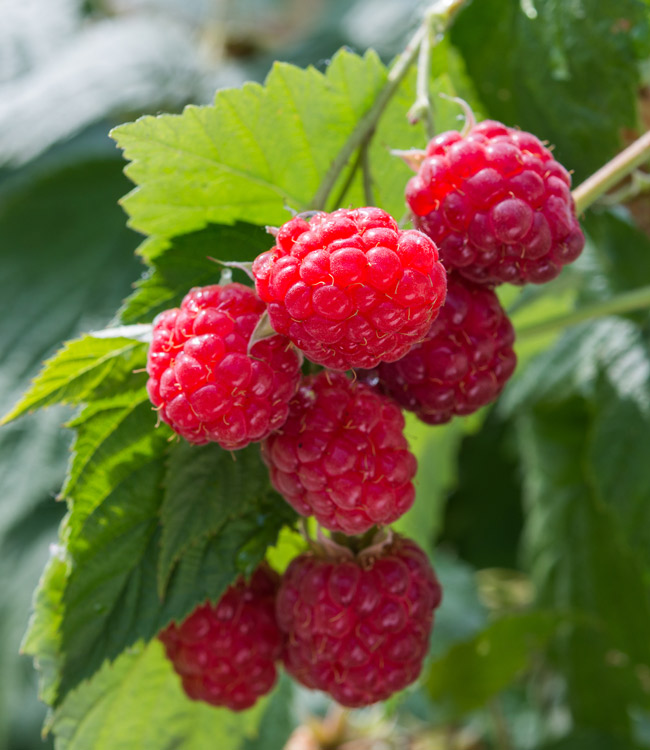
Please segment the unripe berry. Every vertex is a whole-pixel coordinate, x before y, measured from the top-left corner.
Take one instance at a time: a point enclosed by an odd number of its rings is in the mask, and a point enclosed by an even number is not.
[[[272,484],[297,512],[305,516],[314,515],[321,526],[350,535],[362,534],[376,524],[392,523],[411,507],[415,494],[412,481],[418,465],[403,434],[404,419],[400,410],[389,398],[373,391],[366,384],[351,381],[342,374],[325,371],[304,380],[290,405],[289,417],[281,429],[267,438],[262,445],[262,456],[269,468]]]
[[[252,289],[236,282],[222,286],[214,285],[191,290],[182,301],[181,307],[163,312],[156,318],[147,363],[148,380],[147,389],[151,400],[165,422],[191,443],[203,444],[213,440],[227,450],[241,449],[251,442],[260,440],[283,424],[288,412],[288,403],[295,392],[300,378],[300,357],[285,337],[275,336],[259,341],[248,351],[249,341],[265,307]]]
[[[275,618],[275,600],[280,577],[265,565],[261,565],[247,584],[241,579],[227,590],[216,605],[206,604],[200,606],[180,625],[172,624],[158,635],[165,647],[166,653],[181,678],[184,691],[190,698],[237,711],[249,708],[260,697],[270,691],[276,681],[276,662],[282,655],[283,637]]]
[[[354,367],[371,367],[382,361],[396,361],[425,334],[445,297],[445,275],[434,243],[418,231],[400,231],[394,219],[381,209],[369,207],[353,210],[341,209],[329,214],[319,213],[308,222],[297,216],[278,230],[275,247],[259,256],[253,264],[256,287],[261,298],[267,302],[271,325],[278,332],[289,337],[310,360],[336,370],[345,370]]]
[[[576,260],[584,245],[584,238],[575,214],[575,205],[570,191],[571,176],[534,135],[508,127],[493,121],[484,121],[472,127],[465,136],[455,131],[445,132],[430,141],[417,175],[410,180],[406,189],[406,200],[413,213],[415,226],[433,239],[439,247],[441,258],[447,269],[455,268],[468,279],[483,284],[546,282],[557,276],[564,265]]]

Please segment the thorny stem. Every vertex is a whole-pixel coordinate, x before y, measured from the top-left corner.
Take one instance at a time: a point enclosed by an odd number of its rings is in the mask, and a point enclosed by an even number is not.
[[[578,215],[583,212],[610,189],[638,167],[650,159],[650,130],[640,137],[624,150],[589,177],[572,192]]]
[[[650,286],[645,286],[637,289],[619,294],[607,300],[582,307],[560,316],[553,317],[541,322],[526,326],[517,329],[517,336],[518,340],[561,330],[567,327],[589,319],[635,311],[650,307]]]
[[[353,155],[362,145],[366,139],[370,139],[381,116],[417,57],[422,43],[433,24],[438,38],[451,21],[456,12],[467,0],[437,0],[426,13],[422,22],[402,53],[398,57],[388,75],[386,83],[379,93],[373,105],[360,120],[335,158],[323,179],[311,203],[313,209],[324,210],[330,194],[341,173]]]

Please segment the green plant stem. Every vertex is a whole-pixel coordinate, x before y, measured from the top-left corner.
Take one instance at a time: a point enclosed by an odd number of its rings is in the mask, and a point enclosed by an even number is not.
[[[396,92],[418,55],[423,40],[430,34],[433,27],[436,32],[436,39],[440,38],[442,32],[450,23],[454,15],[466,0],[438,0],[427,11],[422,22],[402,53],[398,56],[389,73],[386,82],[372,106],[359,121],[357,125],[331,164],[310,204],[310,208],[323,211],[331,192],[341,173],[353,155],[363,144],[366,140],[370,141],[378,122],[391,99]]]
[[[488,709],[494,725],[495,735],[495,745],[498,750],[513,750],[513,746],[511,740],[506,720],[498,696],[488,702]]]
[[[372,184],[372,177],[369,154],[369,138],[361,148],[361,162],[363,179],[364,199],[367,205],[372,206],[376,205],[374,196],[374,192]]]
[[[517,340],[554,332],[590,319],[611,315],[621,314],[650,307],[650,286],[645,286],[638,289],[622,293],[607,300],[582,307],[560,316],[553,317],[541,322],[516,329]]]
[[[434,124],[429,91],[429,79],[431,67],[431,49],[432,45],[431,34],[431,28],[424,37],[420,45],[418,60],[416,87],[416,100],[407,115],[408,119],[411,124],[417,124],[424,116],[428,139],[434,138],[435,132]]]
[[[577,187],[573,192],[577,213],[581,214],[599,198],[642,164],[650,159],[650,132],[649,130],[623,151],[607,163]]]

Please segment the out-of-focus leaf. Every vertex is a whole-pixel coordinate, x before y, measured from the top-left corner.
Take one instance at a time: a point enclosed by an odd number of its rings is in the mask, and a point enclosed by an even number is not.
[[[425,684],[431,698],[445,707],[450,715],[457,716],[485,705],[489,700],[519,677],[530,664],[532,654],[544,646],[559,626],[561,619],[556,613],[536,611],[503,617],[494,622],[471,639],[454,645],[441,657],[432,663]]]
[[[138,642],[111,665],[105,664],[92,680],[82,684],[69,694],[53,716],[51,727],[56,737],[58,750],[131,750],[136,747],[152,750],[202,750],[212,746],[224,750],[245,750],[247,739],[256,736],[258,724],[269,704],[269,699],[263,699],[246,712],[237,713],[188,699],[184,693],[179,679],[166,659],[161,643],[155,641],[145,646]]]
[[[512,126],[519,126],[556,145],[558,158],[582,180],[611,157],[620,147],[620,128],[636,124],[636,98],[639,79],[638,62],[647,55],[649,38],[647,6],[639,0],[619,0],[612,2],[597,0],[539,0],[519,3],[512,0],[480,0],[470,4],[460,14],[451,31],[451,38],[464,57],[468,71],[490,115]]]
[[[649,509],[647,498],[620,508],[597,494],[598,476],[588,457],[592,407],[575,398],[555,406],[541,405],[519,417],[519,439],[523,458],[527,510],[526,555],[540,605],[576,611],[589,618],[589,623],[573,625],[556,642],[556,667],[567,677],[568,699],[576,723],[628,736],[630,732],[629,705],[648,705],[644,676],[650,666],[650,647],[646,634],[650,626],[650,600],[647,587],[647,550],[640,550],[629,534],[630,523],[635,522],[647,528]],[[606,685],[608,690],[593,690],[593,684]],[[619,437],[623,435],[626,426],[620,424]]]
[[[630,740],[613,735],[587,729],[578,729],[559,740],[545,744],[535,749],[538,750],[635,750],[639,747],[635,744],[630,744]]]
[[[458,459],[458,485],[450,494],[445,507],[445,518],[441,541],[452,544],[462,558],[477,568],[492,567],[516,568],[518,560],[519,540],[522,524],[521,489],[516,456],[507,424],[499,420],[493,409],[477,434],[465,437],[460,449]]]

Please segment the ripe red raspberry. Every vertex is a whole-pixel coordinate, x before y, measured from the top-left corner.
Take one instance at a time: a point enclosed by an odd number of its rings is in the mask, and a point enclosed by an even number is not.
[[[237,711],[251,707],[258,698],[270,691],[276,681],[276,661],[282,657],[283,637],[275,618],[275,601],[280,577],[266,565],[261,565],[247,584],[241,579],[227,590],[216,605],[206,604],[200,606],[180,625],[171,624],[158,635],[175,670],[181,677],[184,690],[191,699],[204,701],[217,706],[226,706]]]
[[[392,523],[411,507],[415,494],[412,479],[416,473],[417,463],[403,434],[404,419],[400,410],[391,400],[359,382],[353,382],[340,373],[322,372],[304,380],[290,405],[289,417],[281,429],[262,442],[262,456],[269,469],[272,484],[296,511],[304,516],[313,515],[323,527],[350,535],[361,534],[376,524]]]
[[[516,356],[513,350],[514,330],[494,291],[467,281],[454,272],[448,275],[448,290],[446,302],[423,342],[414,346],[408,354],[398,362],[383,364],[363,377],[370,382],[376,382],[379,389],[396,400],[403,408],[415,412],[422,421],[431,424],[439,424],[449,421],[453,415],[467,415],[494,400],[500,393],[516,367]]]
[[[534,135],[508,127],[493,121],[484,121],[472,127],[465,136],[455,131],[445,132],[430,141],[417,175],[410,180],[406,189],[406,199],[414,215],[414,224],[433,239],[439,247],[441,258],[447,269],[456,268],[468,279],[484,284],[546,282],[557,276],[562,266],[575,260],[584,247],[584,238],[575,214],[574,202],[570,192],[571,177]]]
[[[294,559],[283,577],[276,602],[277,622],[288,638],[284,656],[286,670],[297,680],[308,687],[326,691],[341,704],[352,707],[365,706],[384,699],[415,681],[421,670],[433,623],[433,611],[441,603],[442,591],[424,552],[412,541],[396,536],[388,547],[373,556],[360,555],[353,559],[336,559],[308,552]]]
[[[424,336],[445,296],[445,275],[435,245],[418,231],[399,231],[397,224],[387,213],[375,207],[353,210],[340,209],[330,214],[319,213],[309,223],[298,216],[286,223],[278,232],[275,246],[255,259],[253,271],[259,296],[267,303],[271,324],[276,331],[289,337],[312,361],[337,370],[345,370],[354,367],[372,367],[380,361],[394,361],[403,356],[410,347]]]
[[[155,321],[147,365],[149,377],[147,388],[151,401],[160,411],[161,418],[189,442],[201,445],[212,440],[228,450],[239,449],[254,441],[258,441],[283,424],[288,412],[288,403],[295,392],[300,378],[300,358],[287,339],[277,335],[257,342],[247,354],[250,337],[265,308],[253,290],[241,284],[233,283],[222,286],[215,285],[191,290],[182,301],[181,307],[165,311]]]

